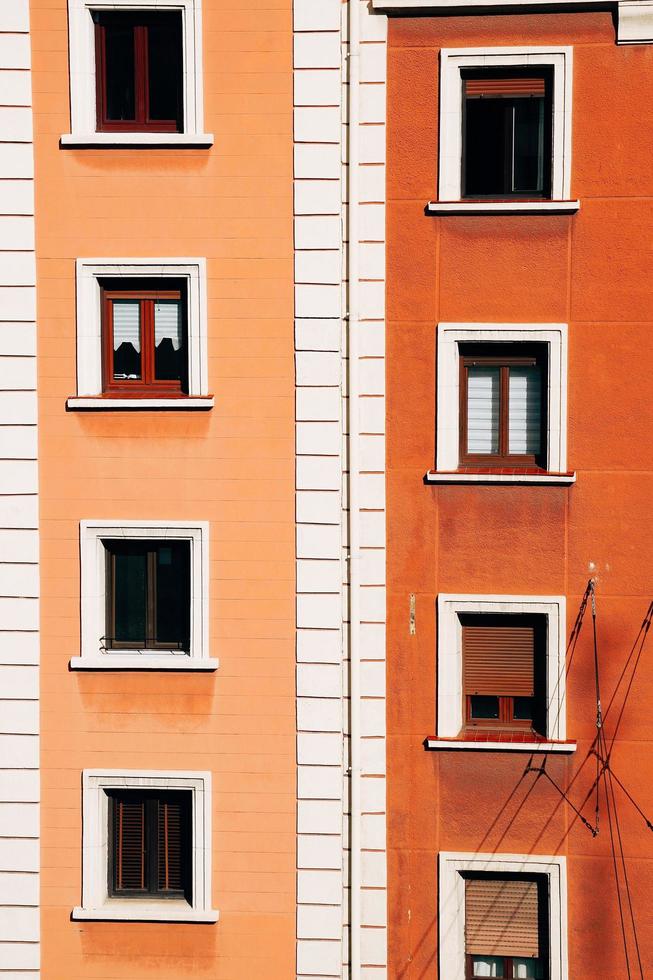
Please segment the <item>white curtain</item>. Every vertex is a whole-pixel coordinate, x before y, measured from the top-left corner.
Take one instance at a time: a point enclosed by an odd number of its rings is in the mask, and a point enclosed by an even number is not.
[[[519,980],[534,980],[542,974],[537,969],[537,961],[533,959],[521,958],[513,958],[513,977]]]
[[[182,340],[181,305],[179,300],[163,300],[155,302],[154,315],[155,337],[155,344],[157,348],[164,339],[170,339],[175,352],[181,348]]]
[[[534,367],[511,367],[509,373],[509,454],[536,454],[540,452],[541,430],[541,374],[539,368]]]
[[[140,329],[140,305],[138,300],[113,300],[113,347],[116,352],[124,342],[130,344],[139,353],[141,348]]]
[[[470,367],[468,371],[467,394],[467,452],[471,454],[496,454],[499,449],[499,413],[500,377],[499,368],[489,367]]]
[[[496,977],[501,977],[503,974],[503,957],[481,956],[473,956],[474,977],[485,977],[489,978]]]

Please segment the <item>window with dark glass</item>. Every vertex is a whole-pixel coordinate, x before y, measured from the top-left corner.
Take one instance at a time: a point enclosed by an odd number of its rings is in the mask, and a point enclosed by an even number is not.
[[[186,541],[127,541],[109,540],[104,542],[106,553],[106,635],[103,641],[107,650],[148,649],[190,651],[190,543]]]
[[[542,736],[546,735],[546,649],[546,622],[544,616],[509,614],[500,615],[466,614],[460,616],[462,632],[464,717],[466,730],[532,731]]]
[[[548,947],[548,878],[544,875],[500,875],[479,873],[465,879],[465,980],[487,977],[515,980],[549,980],[550,973]]]
[[[471,70],[463,73],[463,198],[546,198],[551,196],[552,156],[552,70],[510,70]]]
[[[545,344],[527,345],[490,344],[486,345],[460,345],[460,466],[546,467],[547,356]]]
[[[110,897],[159,898],[184,899],[191,903],[191,794],[187,792],[141,791],[126,790],[109,792],[109,893]]]
[[[173,11],[144,12],[103,12],[95,14],[96,51],[97,123],[98,131],[133,132],[145,131],[178,132],[183,131],[183,69],[181,12]]]
[[[167,280],[163,288],[161,282],[121,280],[102,282],[103,358],[103,389],[105,393],[147,397],[183,395],[187,392],[187,365],[186,291],[183,282]]]

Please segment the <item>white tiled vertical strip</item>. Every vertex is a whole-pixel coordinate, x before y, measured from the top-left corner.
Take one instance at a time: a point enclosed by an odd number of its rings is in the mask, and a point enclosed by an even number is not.
[[[38,537],[34,215],[29,16],[29,0],[14,0],[0,4],[0,980],[35,980],[39,975],[39,907],[38,880],[39,860],[38,635]]]
[[[296,974],[304,980],[348,977],[349,865],[348,840],[348,661],[347,360],[346,194],[347,190],[347,4],[337,0],[294,0],[295,104],[295,251],[297,478],[298,949]],[[385,81],[387,16],[370,13],[367,0],[356,0],[361,20],[361,211],[360,410],[361,456],[360,497],[361,549],[361,725],[363,782],[362,803],[362,969],[356,980],[385,980],[387,975],[385,809],[385,367],[384,318],[385,264]]]

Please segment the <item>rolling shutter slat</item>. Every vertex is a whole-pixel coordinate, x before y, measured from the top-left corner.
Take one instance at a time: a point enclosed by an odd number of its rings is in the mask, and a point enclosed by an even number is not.
[[[464,625],[462,629],[464,678],[464,695],[534,696],[534,664],[535,630],[534,626],[505,627]]]
[[[465,80],[465,93],[467,97],[516,97],[545,96],[545,79],[533,77],[514,77],[512,78],[478,78]]]
[[[182,804],[178,801],[159,801],[158,812],[158,888],[162,891],[179,891],[183,889],[182,844]]]
[[[117,800],[115,814],[116,887],[121,890],[141,890],[145,888],[145,804],[141,801]]]
[[[528,880],[484,879],[468,879],[465,885],[465,939],[466,953],[470,955],[536,957],[540,956],[538,921],[538,890],[536,881]]]

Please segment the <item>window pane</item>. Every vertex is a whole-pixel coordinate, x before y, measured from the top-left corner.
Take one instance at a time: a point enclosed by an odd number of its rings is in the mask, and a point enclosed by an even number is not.
[[[112,798],[114,831],[113,835],[114,857],[114,890],[141,891],[146,888],[145,871],[145,802],[136,798],[117,799]]]
[[[181,380],[184,355],[182,327],[182,313],[181,300],[161,300],[154,303],[155,355],[155,379],[160,380]]]
[[[173,120],[181,123],[182,62],[181,41],[181,17],[176,14],[161,14],[151,20],[148,28],[149,118],[153,120]]]
[[[506,124],[509,105],[502,99],[483,98],[465,100],[465,157],[464,194],[473,197],[482,196],[500,195],[506,192]]]
[[[499,719],[499,698],[495,696],[473,695],[471,698],[471,717],[474,719]]]
[[[146,551],[126,550],[117,550],[114,556],[114,594],[113,598],[115,623],[114,638],[118,642],[146,644]]]
[[[515,100],[513,122],[514,130],[513,191],[520,193],[542,193],[544,185],[544,98],[522,98]]]
[[[189,650],[190,616],[190,545],[186,542],[172,542],[165,545],[159,545],[156,550],[156,641],[174,649]]]
[[[468,368],[467,381],[468,390],[467,419],[467,452],[471,454],[497,454],[499,450],[499,418],[500,372],[499,368],[473,366]]]
[[[513,977],[517,980],[540,980],[544,977],[543,966],[539,959],[525,958],[519,958],[515,957],[513,960]]]
[[[533,720],[533,698],[519,696],[514,698],[513,703],[513,718],[516,720]]]
[[[141,378],[141,367],[140,304],[138,300],[113,300],[112,304],[113,310],[113,345],[114,353],[113,380],[137,380]]]
[[[135,120],[135,79],[134,34],[132,26],[108,21],[105,27],[106,98],[106,115],[108,120]]]
[[[160,891],[177,892],[185,890],[185,840],[187,832],[184,801],[181,796],[177,797],[171,796],[157,800],[158,813],[157,818],[158,850],[158,887]]]
[[[504,978],[504,961],[503,957],[483,956],[473,956],[472,960],[473,964],[473,977]]]
[[[538,366],[509,368],[509,454],[538,454],[541,449],[541,371]]]

